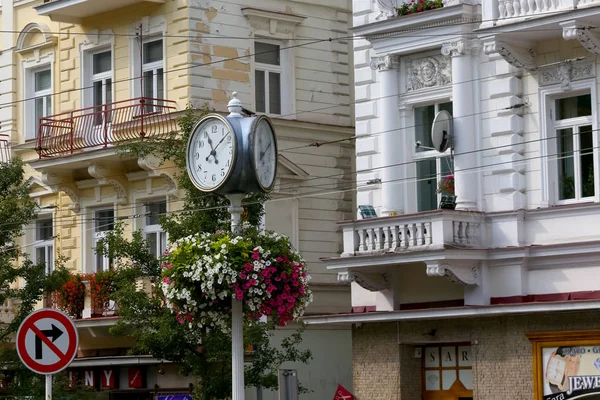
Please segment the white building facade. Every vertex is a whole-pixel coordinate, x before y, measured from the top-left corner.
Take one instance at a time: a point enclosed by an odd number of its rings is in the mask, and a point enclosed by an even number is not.
[[[600,328],[584,311],[600,309],[600,264],[598,223],[600,206],[597,55],[600,51],[600,1],[580,0],[454,0],[413,2],[354,0],[354,41],[357,190],[357,219],[339,223],[344,233],[344,252],[326,261],[329,269],[337,271],[339,280],[352,283],[353,314],[306,319],[309,324],[353,323],[354,387],[359,398],[379,399],[420,398],[428,399],[569,398],[597,392],[593,387],[577,387],[576,376],[597,376],[599,371],[588,368],[594,350],[586,347],[594,329]],[[454,146],[443,153],[433,149],[431,134],[434,117],[444,109],[453,116]],[[449,174],[454,177],[455,209],[439,209],[443,199],[437,187]],[[584,354],[574,362],[569,351],[575,347]],[[558,312],[569,312],[569,323]]]

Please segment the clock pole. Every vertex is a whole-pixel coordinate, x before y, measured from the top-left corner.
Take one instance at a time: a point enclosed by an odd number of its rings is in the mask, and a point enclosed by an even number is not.
[[[232,333],[232,400],[244,400],[245,396],[244,371],[243,325],[243,305],[242,300],[232,297],[232,323],[231,327]],[[241,228],[241,215],[243,211],[242,202],[245,194],[230,194],[226,196],[230,202],[228,210],[231,216],[231,230],[234,235],[239,235]],[[228,117],[241,118],[242,104],[234,91],[232,100],[228,103],[228,109],[230,113]]]

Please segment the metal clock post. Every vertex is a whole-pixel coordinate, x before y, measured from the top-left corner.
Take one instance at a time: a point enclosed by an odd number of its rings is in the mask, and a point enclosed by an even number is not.
[[[226,118],[216,114],[209,114],[202,118],[193,129],[187,147],[187,171],[193,184],[202,192],[214,192],[226,196],[230,203],[228,211],[231,215],[231,229],[234,234],[238,234],[241,228],[242,200],[247,194],[257,192],[270,192],[274,186],[277,164],[277,146],[275,132],[269,118],[265,116],[253,117],[243,117],[241,113],[243,108],[235,91],[227,107],[230,113]],[[232,400],[244,400],[244,360],[243,337],[243,301],[232,297]]]

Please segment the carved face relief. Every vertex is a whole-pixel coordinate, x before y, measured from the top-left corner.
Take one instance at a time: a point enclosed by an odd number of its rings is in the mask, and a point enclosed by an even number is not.
[[[432,56],[423,58],[408,60],[406,61],[407,75],[407,91],[416,90],[446,85],[451,83],[451,62],[442,56]]]

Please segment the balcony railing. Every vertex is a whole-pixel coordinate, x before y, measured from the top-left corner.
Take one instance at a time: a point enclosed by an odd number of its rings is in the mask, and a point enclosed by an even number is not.
[[[0,139],[0,162],[6,162],[10,161],[10,144],[9,140],[5,139]]]
[[[344,256],[375,254],[408,250],[424,250],[430,248],[442,247],[446,244],[467,247],[474,247],[482,245],[483,241],[481,229],[483,214],[445,210],[438,210],[430,212],[381,218],[367,219],[341,223],[343,231],[344,245]]]
[[[177,122],[171,114],[176,111],[175,102],[161,99],[143,98],[137,98],[124,101],[117,102],[65,112],[40,119],[40,123],[37,140],[37,151],[40,157],[47,157],[71,154],[89,149],[96,149],[105,148],[115,144],[133,140],[143,139],[148,136],[161,137],[177,130]]]
[[[147,4],[164,4],[166,0],[44,0],[43,4],[34,7],[38,14],[49,17],[56,21],[65,22],[77,22],[84,18],[88,18],[99,14],[114,11],[129,6]]]
[[[552,15],[558,12],[572,10],[595,5],[600,5],[600,0],[493,0],[484,2],[484,7],[489,6],[497,8],[498,12],[498,24],[503,24],[517,22],[522,18],[527,18],[539,16],[545,16]]]

